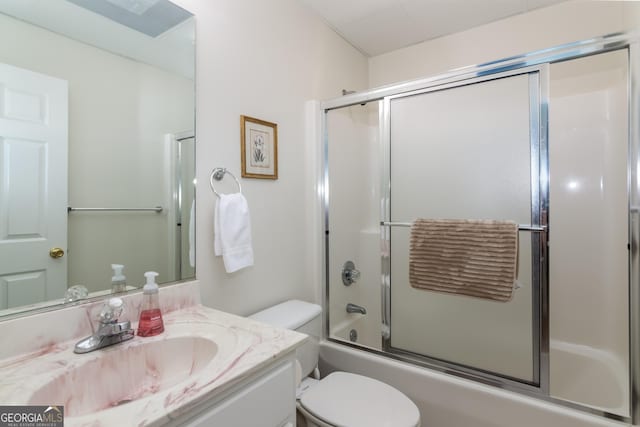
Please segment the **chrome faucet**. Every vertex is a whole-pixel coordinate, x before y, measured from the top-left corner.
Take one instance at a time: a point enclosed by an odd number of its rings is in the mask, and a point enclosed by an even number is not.
[[[118,321],[124,311],[123,301],[119,298],[110,298],[101,311],[99,318],[99,325],[97,331],[92,335],[79,341],[75,346],[74,352],[79,354],[86,353],[115,344],[134,338],[134,331],[131,327],[130,321]]]
[[[343,283],[345,286],[349,286],[354,283],[360,278],[361,272],[355,268],[355,264],[351,261],[346,261],[343,267],[341,274]]]
[[[348,303],[346,307],[347,314],[348,313],[359,313],[364,315],[367,313],[365,308],[356,304]]]

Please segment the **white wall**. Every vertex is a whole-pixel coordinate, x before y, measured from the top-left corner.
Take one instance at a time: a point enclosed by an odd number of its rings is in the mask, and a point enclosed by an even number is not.
[[[370,87],[439,74],[455,68],[482,63],[545,48],[638,27],[640,20],[640,2],[628,1],[570,1],[506,19],[374,57],[369,59]]]
[[[315,183],[313,173],[316,157],[309,154],[316,149],[306,146],[305,100],[338,97],[343,89],[364,90],[367,85],[367,60],[296,0],[224,0],[212,2],[199,0],[178,0],[177,3],[196,15],[197,47],[196,81],[197,91],[197,276],[202,285],[202,299],[204,304],[240,314],[247,314],[291,297],[318,301],[320,288],[319,257],[311,242],[318,240],[320,230],[312,224],[310,207]],[[251,210],[255,266],[230,274],[225,273],[221,259],[215,258],[213,252],[213,219],[214,197],[208,185],[209,172],[220,165],[240,177],[239,117],[244,114],[278,124],[279,180],[242,179],[242,185]],[[233,181],[227,178],[220,188],[224,191],[234,191]]]
[[[69,81],[69,205],[76,207],[143,207],[160,205],[167,208],[170,201],[165,178],[165,134],[193,129],[193,82],[155,67],[131,60],[0,14],[0,40],[16,40],[20,43],[0,43],[0,61]],[[125,263],[125,273],[130,284],[144,284],[143,272],[154,268],[160,272],[159,282],[175,279],[168,276],[169,255],[167,215],[166,211],[161,214],[150,213],[132,214],[73,213],[69,215],[68,263],[69,269],[68,284],[84,284],[91,292],[110,288],[111,263]]]

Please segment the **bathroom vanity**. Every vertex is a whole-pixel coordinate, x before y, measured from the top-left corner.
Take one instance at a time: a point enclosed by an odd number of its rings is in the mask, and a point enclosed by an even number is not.
[[[295,426],[295,400],[294,371],[294,363],[292,357],[288,357],[280,363],[274,363],[246,379],[226,393],[220,393],[197,407],[181,418],[169,422],[167,426],[206,427],[214,425],[229,426],[256,426],[291,427]]]
[[[0,322],[0,334],[8,341],[16,344],[0,349],[0,403],[15,405],[63,405],[66,426],[111,426],[119,425],[158,426],[198,426],[219,425],[280,427],[295,425],[295,373],[294,352],[306,339],[305,335],[268,326],[252,320],[200,306],[198,284],[193,282],[162,288],[160,298],[165,324],[165,333],[151,338],[136,337],[128,341],[85,354],[73,354],[73,347],[78,340],[91,333],[102,301]],[[141,295],[137,294],[123,297],[130,319],[136,319]],[[42,337],[42,324],[48,324],[49,336]]]

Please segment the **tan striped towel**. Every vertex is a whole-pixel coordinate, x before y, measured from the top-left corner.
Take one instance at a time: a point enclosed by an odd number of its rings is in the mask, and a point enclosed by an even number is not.
[[[511,221],[481,220],[443,220],[417,219],[412,223],[410,241],[409,278],[412,287],[426,290],[484,298],[504,302],[511,301],[517,272],[518,224]]]

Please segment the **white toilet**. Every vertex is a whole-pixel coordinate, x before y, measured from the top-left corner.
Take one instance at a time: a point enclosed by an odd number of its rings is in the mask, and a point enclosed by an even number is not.
[[[334,426],[349,427],[420,427],[420,412],[412,401],[398,390],[378,380],[355,374],[343,372],[335,372],[320,380],[306,377],[313,372],[317,375],[317,366],[319,354],[318,340],[322,329],[321,306],[297,300],[290,300],[254,314],[251,318],[274,326],[293,330],[310,335],[310,340],[297,350],[296,357],[300,364],[303,381],[299,385],[297,393],[297,410],[304,418],[308,426],[330,427]]]

